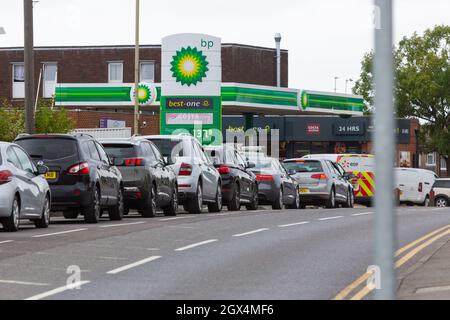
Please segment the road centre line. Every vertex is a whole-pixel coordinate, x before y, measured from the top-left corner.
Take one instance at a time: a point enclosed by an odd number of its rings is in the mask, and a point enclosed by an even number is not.
[[[277,226],[281,228],[288,227],[302,225],[310,223],[309,221],[303,221],[301,222],[293,223],[289,224],[279,225]]]
[[[0,283],[7,284],[16,284],[21,285],[38,286],[48,286],[51,284],[45,283],[38,283],[22,281],[10,280],[0,280]]]
[[[187,250],[193,248],[203,245],[218,241],[217,239],[211,239],[209,240],[208,240],[196,243],[186,246],[175,249],[175,251],[179,251],[178,252]]]
[[[169,221],[181,219],[191,218],[193,217],[170,217],[172,218],[167,218],[159,219],[159,221]]]
[[[160,256],[152,256],[141,260],[124,266],[108,271],[107,274],[116,274],[121,272],[147,263],[158,259],[162,257]]]
[[[416,247],[416,248],[400,259],[395,263],[397,269],[402,265],[408,261],[413,257],[419,252],[430,245],[434,242],[446,235],[450,233],[450,225],[447,225],[431,232],[412,242],[404,246],[396,251],[395,256],[397,257],[406,251],[412,248],[422,242],[428,239],[429,240]],[[351,292],[359,286],[371,276],[371,272],[366,272],[337,294],[334,298],[334,300],[342,300],[346,298]],[[356,300],[364,298],[370,291],[366,285],[364,288],[354,295],[351,299]]]
[[[125,223],[117,224],[113,224],[98,226],[101,228],[105,228],[116,227],[132,225],[143,224],[147,222],[144,221],[138,221],[140,222]]]
[[[250,235],[261,232],[270,230],[267,228],[260,228],[262,229],[258,229],[243,233],[233,235],[233,237],[238,237]]]
[[[33,296],[26,299],[24,300],[40,300],[63,292],[69,290],[73,290],[73,289],[81,287],[83,285],[90,283],[90,281],[77,281],[79,282],[72,283],[68,285],[63,286],[49,291]]]
[[[344,216],[332,216],[334,217],[329,217],[317,219],[320,221],[324,221],[336,219],[344,218]]]
[[[0,241],[0,244],[9,243],[14,242],[14,240],[7,240],[3,241]]]
[[[357,213],[350,215],[353,216],[360,216],[372,214],[375,212],[363,212],[361,213]]]
[[[87,230],[87,228],[79,228],[81,229],[76,229],[65,231],[58,232],[45,234],[35,235],[31,237],[33,238],[37,238],[50,236],[57,235],[65,234],[70,233],[82,231]]]

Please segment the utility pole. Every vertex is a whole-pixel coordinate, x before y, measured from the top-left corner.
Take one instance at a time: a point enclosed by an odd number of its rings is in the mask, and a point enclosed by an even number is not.
[[[282,38],[280,33],[276,33],[274,39],[275,39],[276,47],[276,75],[277,87],[281,87],[281,40]]]
[[[375,291],[375,298],[379,300],[394,300],[396,295],[396,278],[394,260],[396,244],[396,220],[394,206],[394,171],[393,166],[395,158],[394,145],[395,138],[394,129],[395,114],[394,103],[394,73],[392,31],[392,0],[375,0],[375,30],[374,79],[375,97],[374,101],[375,113],[374,119],[375,131],[375,177],[376,181],[375,204],[375,264],[379,269],[380,288]]]
[[[347,93],[348,82],[353,82],[353,79],[349,78],[350,79],[346,79],[345,82],[345,93]]]
[[[334,78],[334,91],[336,94],[337,90],[337,81],[339,78],[340,77],[336,76]]]
[[[25,80],[25,97],[24,101],[25,115],[25,125],[27,133],[32,134],[35,132],[34,103],[34,59],[33,36],[33,0],[24,0],[24,58]]]
[[[138,134],[139,130],[139,102],[138,95],[139,73],[139,20],[140,16],[139,11],[139,0],[136,0],[136,6],[135,29],[135,58],[134,75],[135,81],[134,85],[135,87],[134,110],[134,134]]]

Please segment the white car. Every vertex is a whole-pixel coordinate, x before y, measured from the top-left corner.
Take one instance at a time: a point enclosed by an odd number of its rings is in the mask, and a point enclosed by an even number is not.
[[[222,210],[222,198],[221,177],[209,156],[205,154],[203,148],[197,140],[192,135],[155,135],[142,137],[154,143],[162,153],[163,157],[167,159],[177,176],[179,202],[184,205],[184,209],[190,213],[200,213],[202,209],[203,204],[207,204],[209,212],[218,212]]]
[[[436,179],[433,189],[435,197],[435,206],[438,207],[446,207],[450,206],[450,178],[444,178],[440,179]]]
[[[395,168],[396,184],[400,191],[400,203],[417,204],[425,206],[429,206],[430,202],[430,193],[437,177],[435,173],[429,170],[412,168]]]

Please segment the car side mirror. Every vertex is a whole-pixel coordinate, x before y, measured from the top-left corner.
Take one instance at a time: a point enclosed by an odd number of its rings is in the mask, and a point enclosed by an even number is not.
[[[38,165],[36,166],[37,170],[37,175],[42,175],[46,174],[49,170],[49,168],[47,166],[43,165]]]
[[[288,172],[289,175],[294,175],[298,172],[294,169],[289,169]]]
[[[344,173],[343,176],[346,180],[350,180],[358,178],[355,176],[357,175],[355,175],[351,173]]]
[[[164,163],[167,166],[175,164],[175,163],[172,159],[171,157],[163,157]]]
[[[256,166],[256,164],[251,162],[247,162],[246,168],[249,169],[257,167]]]

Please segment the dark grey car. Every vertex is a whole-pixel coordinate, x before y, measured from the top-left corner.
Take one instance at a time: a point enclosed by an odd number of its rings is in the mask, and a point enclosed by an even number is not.
[[[151,142],[146,139],[137,137],[128,139],[102,139],[100,140],[106,152],[113,162],[119,169],[122,175],[124,186],[124,198],[127,213],[130,208],[136,209],[145,217],[151,217],[155,216],[157,207],[162,208],[166,216],[173,216],[177,214],[178,206],[178,191],[176,173],[170,168],[170,164],[165,161],[158,148]]]
[[[286,206],[290,209],[296,209],[300,208],[300,200],[298,190],[298,182],[290,176],[280,163],[278,159],[267,157],[260,154],[256,154],[254,155],[249,155],[248,160],[253,168],[249,169],[251,171],[256,175],[256,179],[258,182],[258,189],[259,203],[271,205],[273,209],[278,210],[282,209]]]
[[[353,187],[349,180],[352,177],[345,173],[344,169],[338,164],[329,160],[321,159],[314,160],[298,159],[288,159],[283,161],[283,165],[293,178],[299,183],[299,187],[301,206],[303,207],[309,204],[316,205],[323,205],[329,208],[335,208],[338,203],[346,207],[353,207],[354,201]]]

